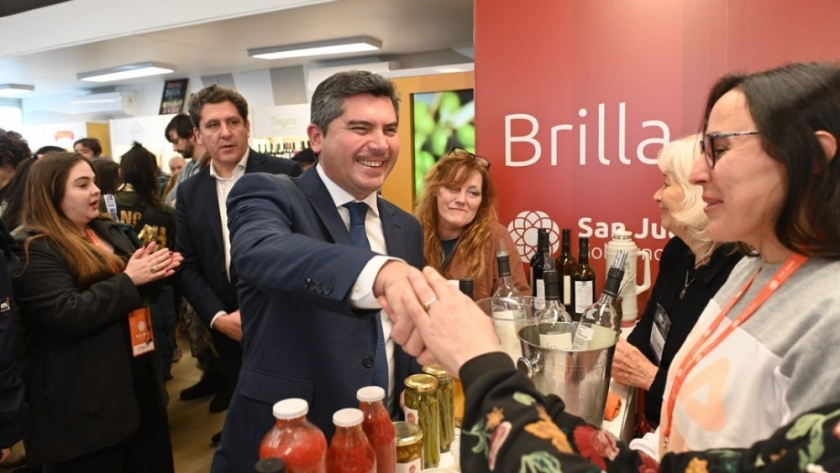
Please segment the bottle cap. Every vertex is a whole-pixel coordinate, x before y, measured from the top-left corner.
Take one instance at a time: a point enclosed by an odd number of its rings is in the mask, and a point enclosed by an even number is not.
[[[333,416],[333,423],[338,427],[352,427],[361,424],[364,419],[364,415],[361,410],[353,408],[346,408],[335,412]]]
[[[273,411],[275,418],[282,420],[288,420],[297,418],[306,415],[308,412],[308,402],[305,400],[297,398],[291,398],[289,399],[282,400],[274,404]]]
[[[405,386],[418,392],[427,392],[434,391],[438,385],[437,379],[433,376],[426,374],[414,374],[405,379]]]
[[[439,379],[443,379],[450,378],[449,373],[444,370],[440,365],[428,365],[422,367],[422,371],[427,374],[431,375]]]
[[[384,389],[378,386],[369,386],[361,388],[357,391],[357,399],[361,402],[371,403],[374,402],[381,401],[385,398],[385,393]]]

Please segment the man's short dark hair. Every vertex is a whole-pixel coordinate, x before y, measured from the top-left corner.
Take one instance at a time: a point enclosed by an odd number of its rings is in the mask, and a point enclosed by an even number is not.
[[[389,97],[393,105],[397,118],[399,114],[399,105],[400,99],[397,93],[396,88],[392,81],[378,74],[365,71],[347,71],[334,74],[319,84],[313,94],[311,102],[311,122],[318,126],[326,136],[328,124],[342,114],[344,107],[344,99],[350,97],[362,94],[368,94],[378,97]]]
[[[34,152],[34,156],[36,157],[40,155],[45,155],[52,152],[67,152],[67,150],[63,148],[56,146],[51,145],[47,145],[40,148]]]
[[[73,144],[74,149],[76,145],[80,144],[84,147],[91,150],[94,156],[100,156],[102,152],[102,147],[100,141],[96,138],[90,137],[86,137],[78,140]]]
[[[0,166],[10,165],[12,168],[16,168],[20,162],[31,157],[31,151],[26,140],[18,133],[14,131],[5,131],[0,128]]]
[[[204,88],[194,95],[190,101],[189,110],[189,114],[192,121],[196,128],[200,128],[201,112],[204,105],[209,104],[218,104],[227,101],[232,103],[236,108],[243,120],[248,120],[248,105],[244,97],[235,90],[214,84]]]
[[[317,157],[314,152],[311,148],[305,148],[293,156],[291,159],[299,164],[313,164],[317,161]]]
[[[173,117],[165,129],[165,137],[168,142],[172,142],[170,135],[172,130],[174,130],[180,138],[187,139],[193,138],[194,124],[187,114],[182,113]]]

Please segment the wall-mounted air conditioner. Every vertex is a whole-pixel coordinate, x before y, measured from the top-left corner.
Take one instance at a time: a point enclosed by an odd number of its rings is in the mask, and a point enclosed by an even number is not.
[[[135,91],[114,91],[116,92],[96,93],[69,98],[67,112],[76,115],[107,114],[117,117],[122,116],[134,116],[137,112],[137,99]]]

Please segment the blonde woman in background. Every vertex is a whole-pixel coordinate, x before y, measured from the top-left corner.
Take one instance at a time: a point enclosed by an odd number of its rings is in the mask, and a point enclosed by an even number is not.
[[[730,273],[742,256],[731,246],[713,242],[704,232],[709,219],[704,212],[705,203],[702,199],[702,188],[688,182],[694,160],[700,158],[699,135],[692,135],[668,144],[660,151],[658,165],[663,175],[663,183],[653,196],[660,209],[661,226],[676,235],[666,245],[661,256],[658,275],[649,300],[638,324],[626,340],[620,340],[615,353],[612,370],[612,377],[621,383],[644,389],[644,413],[647,426],[643,425],[643,430],[658,427],[668,369],[673,359],[709,301],[727,279]]]

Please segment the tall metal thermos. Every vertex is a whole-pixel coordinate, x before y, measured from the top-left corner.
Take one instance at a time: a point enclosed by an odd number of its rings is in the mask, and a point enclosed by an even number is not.
[[[613,233],[612,240],[606,244],[606,268],[611,267],[619,250],[628,253],[625,265],[625,274],[620,293],[622,318],[621,323],[622,327],[632,326],[637,318],[638,312],[637,296],[651,287],[650,259],[650,252],[640,251],[632,239],[632,232],[625,230],[617,230]],[[644,262],[643,284],[639,286],[637,275],[638,260],[640,256]]]

